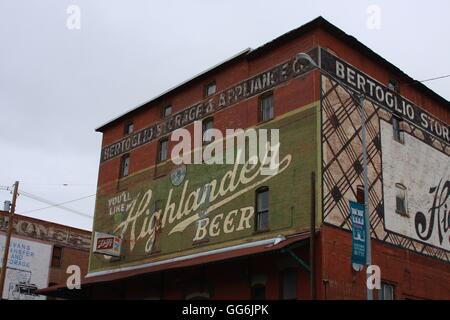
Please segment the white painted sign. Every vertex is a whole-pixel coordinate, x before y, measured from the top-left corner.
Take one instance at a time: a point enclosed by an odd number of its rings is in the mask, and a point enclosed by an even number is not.
[[[32,294],[32,290],[44,288],[48,286],[48,279],[52,247],[51,245],[33,241],[12,237],[10,245],[10,249],[4,288],[2,298],[12,300],[46,300],[45,296]],[[6,238],[4,234],[0,234],[0,263],[2,263]]]
[[[394,140],[392,125],[381,120],[381,136],[385,221],[386,230],[450,251],[450,160],[448,156],[405,132],[403,144]],[[397,196],[403,192],[405,199],[405,209],[401,203],[401,213],[398,209]]]

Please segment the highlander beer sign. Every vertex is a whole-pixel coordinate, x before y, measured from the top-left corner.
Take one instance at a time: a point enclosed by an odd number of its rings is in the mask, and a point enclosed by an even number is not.
[[[94,248],[93,252],[115,257],[120,257],[121,249],[121,238],[116,236],[104,233],[99,232],[95,232],[94,241]]]

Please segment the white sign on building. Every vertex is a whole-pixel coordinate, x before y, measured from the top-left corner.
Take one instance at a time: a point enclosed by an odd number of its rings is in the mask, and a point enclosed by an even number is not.
[[[392,125],[384,121],[380,121],[381,133],[384,203],[385,229],[390,231],[427,244],[450,251],[450,160],[448,156],[409,134],[404,133],[404,144],[393,140],[393,132]]]
[[[36,295],[32,293],[33,290],[48,287],[48,280],[52,246],[44,243],[12,237],[10,245],[10,249],[5,282],[2,298],[12,300],[43,300],[47,297],[40,295]],[[0,263],[2,263],[6,238],[4,234],[0,234]]]

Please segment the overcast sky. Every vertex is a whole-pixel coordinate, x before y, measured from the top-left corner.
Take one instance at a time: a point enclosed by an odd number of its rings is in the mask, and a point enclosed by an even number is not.
[[[353,36],[397,66],[413,78],[420,80],[450,74],[450,18],[450,1],[304,1],[216,1],[137,1],[99,0],[73,1],[59,0],[0,0],[0,147],[0,186],[12,185],[18,179],[23,191],[59,203],[95,194],[101,142],[101,135],[93,130],[100,125],[200,72],[248,47],[255,48],[321,15],[335,25]],[[18,200],[16,212],[35,217],[91,230],[92,220],[55,207],[31,212],[47,205],[21,195]],[[450,78],[425,83],[443,97],[450,100]],[[66,205],[73,209],[93,216],[95,196]],[[80,29],[67,29],[67,7],[77,5],[80,10]],[[11,199],[11,193],[0,190],[0,201]],[[381,19],[373,21],[377,10]]]

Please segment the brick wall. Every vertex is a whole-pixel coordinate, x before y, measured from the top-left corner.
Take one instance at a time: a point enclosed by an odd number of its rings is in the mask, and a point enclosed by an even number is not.
[[[423,256],[405,249],[386,244],[372,239],[372,264],[380,266],[381,272],[381,280],[395,285],[395,299],[415,298],[420,299],[448,299],[450,295],[450,264],[432,258]],[[351,233],[324,224],[321,230],[322,262],[322,270],[321,299],[366,299],[366,271],[354,272],[351,266]],[[377,298],[377,293],[374,293],[374,298]]]

